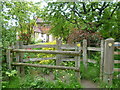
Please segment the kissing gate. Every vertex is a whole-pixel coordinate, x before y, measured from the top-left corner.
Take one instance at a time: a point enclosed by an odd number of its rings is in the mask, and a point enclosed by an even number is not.
[[[11,47],[7,49],[6,53],[8,66],[9,69],[12,69],[12,66],[16,66],[17,69],[19,73],[23,75],[24,73],[24,66],[40,67],[43,68],[60,69],[66,70],[64,69],[74,70],[76,71],[76,75],[79,81],[80,81],[80,62],[83,61],[84,66],[87,70],[87,63],[97,63],[93,60],[91,60],[87,58],[87,51],[96,51],[101,52],[100,69],[100,79],[106,83],[112,84],[113,74],[114,71],[120,71],[120,68],[114,68],[114,63],[119,63],[120,65],[120,60],[114,60],[114,47],[118,47],[116,48],[120,49],[120,44],[119,42],[115,43],[117,42],[114,43],[114,39],[110,38],[109,39],[103,40],[101,40],[101,47],[88,47],[87,44],[87,40],[84,39],[82,45],[83,46],[77,46],[75,43],[74,45],[62,44],[62,42],[61,40],[57,40],[57,44],[55,45],[23,45],[23,42],[21,41],[16,42],[16,45]],[[42,58],[35,58],[23,59],[23,53],[43,53],[52,54],[56,54],[56,57]],[[47,65],[35,64],[25,63],[29,61],[36,62],[34,61],[48,60],[52,60],[50,59],[55,59],[56,61],[56,66]],[[73,61],[75,62],[75,66],[73,67],[62,66],[59,64],[63,61]],[[53,51],[51,50],[29,50],[26,48],[46,48],[44,47],[49,48],[55,48],[57,49]],[[15,56],[16,60],[14,63],[13,60],[14,53],[16,53]],[[120,52],[115,52],[115,54],[120,54]],[[80,58],[81,54],[84,57]],[[68,58],[71,56],[73,56],[73,58]]]

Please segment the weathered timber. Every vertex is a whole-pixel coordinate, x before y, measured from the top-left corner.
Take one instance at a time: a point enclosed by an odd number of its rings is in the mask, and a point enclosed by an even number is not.
[[[88,60],[89,63],[93,63],[93,64],[97,63],[97,61],[89,59]]]
[[[65,58],[61,59],[61,61],[75,61],[75,59],[73,58]]]
[[[8,67],[8,69],[12,70],[10,69],[12,69],[11,64],[11,54],[10,49],[7,49],[6,51],[6,55]]]
[[[75,47],[75,44],[62,44],[61,47],[71,47],[75,49],[76,45]]]
[[[75,56],[75,66],[79,68],[80,68],[80,56]],[[80,48],[76,46],[76,47],[75,51],[79,51],[80,52],[82,50],[78,49]]]
[[[75,47],[63,47],[62,45],[61,49],[68,50],[75,50]]]
[[[100,67],[100,80],[103,80],[103,74],[104,62],[104,40],[101,40],[101,54]]]
[[[106,83],[111,85],[112,83],[113,74],[114,70],[113,72],[114,62],[113,57],[114,49],[113,44],[114,46],[114,39],[110,38],[109,38],[105,40],[105,45],[104,58],[104,72],[103,81]]]
[[[19,49],[15,49],[11,51],[16,52],[30,53],[42,53],[55,54],[65,54],[76,55],[80,55],[80,52],[76,51],[60,51],[54,50],[56,51],[48,50],[33,50]]]
[[[87,61],[88,63],[87,54],[87,40],[85,38],[83,41],[83,63],[85,67],[86,70],[87,68]]]
[[[65,58],[61,59],[61,61],[75,61],[75,59],[73,58]],[[88,63],[94,63],[92,64],[98,63],[94,60],[88,59]],[[79,60],[82,61],[84,60]]]
[[[75,56],[75,67],[80,69],[80,56]],[[78,81],[81,82],[81,79],[80,72],[76,72],[76,76]],[[76,46],[75,52],[76,51],[81,51],[81,49],[80,48]]]
[[[55,48],[57,46],[55,45],[23,45],[24,50],[25,49],[30,48]]]
[[[120,60],[114,60],[115,65],[116,64],[120,64]]]
[[[76,48],[76,46],[75,45],[63,44],[62,46],[61,44],[61,49],[70,50],[75,50]],[[82,49],[82,47],[78,47],[81,49]]]
[[[34,62],[38,61],[47,60],[56,59],[56,57],[49,57],[47,58],[35,58],[23,59],[23,62],[27,62],[30,61]]]
[[[73,55],[62,55],[61,59],[62,58],[73,58],[75,56]]]
[[[114,45],[114,47],[120,48],[120,42],[115,42]]]
[[[114,71],[119,72],[120,72],[120,68],[114,68]]]
[[[56,50],[61,51],[60,45],[61,47],[62,43],[61,39],[57,39],[56,41],[57,47],[56,45]],[[63,57],[59,54],[57,54],[56,57],[56,65],[60,66],[61,61],[61,57]]]
[[[114,52],[115,55],[120,55],[120,52]]]
[[[75,67],[71,67],[59,66],[46,65],[35,64],[23,63],[12,63],[12,65],[19,66],[25,66],[38,67],[45,68],[58,69],[67,69],[72,70],[79,71],[79,69]]]
[[[101,51],[101,48],[93,47],[87,47],[87,50],[92,51]]]
[[[24,76],[25,74],[24,66],[21,66],[20,68],[20,72],[21,76]],[[19,62],[23,63],[21,62],[23,62],[24,53],[19,53]],[[19,41],[19,48],[22,49],[23,49],[23,41]]]
[[[16,62],[20,62],[19,55],[18,51],[17,53],[16,51]],[[19,43],[18,40],[15,44],[15,49],[19,49]],[[18,75],[20,75],[20,67],[16,67],[17,71],[18,71]]]
[[[75,47],[69,47],[65,46],[67,47],[61,46],[61,49],[68,50],[75,50]],[[82,47],[78,47],[81,48],[82,50]]]
[[[23,60],[23,53],[19,53],[19,61],[22,62]],[[21,41],[19,41],[19,49],[23,49],[23,42]]]

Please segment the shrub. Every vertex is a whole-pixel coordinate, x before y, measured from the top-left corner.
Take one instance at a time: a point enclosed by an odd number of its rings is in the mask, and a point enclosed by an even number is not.
[[[87,39],[89,45],[92,43],[97,43],[98,46],[100,43],[101,38],[102,40],[102,35],[101,37],[100,33],[96,32],[93,32],[89,30],[80,30],[74,29],[68,37],[67,42],[68,43],[70,44],[74,42],[75,43],[76,42],[80,42],[84,39]]]

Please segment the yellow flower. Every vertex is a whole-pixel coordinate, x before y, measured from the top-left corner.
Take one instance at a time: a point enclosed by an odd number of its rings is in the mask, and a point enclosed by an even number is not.
[[[82,46],[79,44],[81,43],[77,44],[78,47]]]

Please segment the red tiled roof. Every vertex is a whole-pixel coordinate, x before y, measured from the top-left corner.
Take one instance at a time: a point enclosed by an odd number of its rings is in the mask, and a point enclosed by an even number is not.
[[[50,27],[46,26],[42,26],[38,27],[34,26],[34,28],[33,26],[34,32],[43,33],[48,33],[50,29]]]
[[[41,31],[39,27],[34,26],[33,28],[34,32],[39,32],[40,34]]]
[[[38,18],[36,21],[38,25],[37,27],[35,26],[33,27],[34,31],[35,32],[44,33],[48,33],[51,27],[50,27],[48,23],[47,25],[47,21],[46,23],[42,18]],[[43,24],[43,22],[44,22],[44,23]],[[44,25],[45,25],[45,26],[44,27]]]
[[[50,29],[50,27],[44,26],[45,27],[41,27],[42,34],[43,33],[48,33]]]

